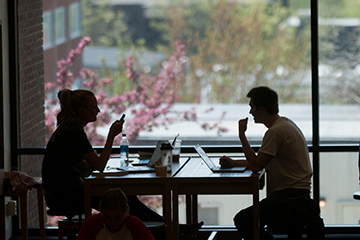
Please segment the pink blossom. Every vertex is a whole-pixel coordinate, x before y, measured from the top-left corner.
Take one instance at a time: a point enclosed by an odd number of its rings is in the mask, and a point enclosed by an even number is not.
[[[126,131],[129,139],[133,144],[141,131],[152,131],[154,127],[162,126],[166,128],[171,124],[177,121],[192,121],[197,122],[197,116],[195,108],[182,112],[176,112],[171,109],[179,98],[178,93],[184,77],[184,70],[186,66],[184,46],[179,40],[175,42],[175,51],[169,58],[165,67],[157,75],[153,76],[142,75],[135,68],[136,59],[131,55],[126,62],[126,76],[135,86],[133,89],[120,95],[110,96],[104,91],[105,87],[115,83],[113,78],[100,78],[98,74],[87,68],[82,68],[78,74],[83,80],[82,87],[90,90],[95,93],[101,111],[98,115],[98,120],[87,125],[86,129],[89,139],[93,144],[102,145],[106,141],[105,136],[98,135],[98,127],[110,124],[114,115],[118,115],[127,110],[131,113],[132,118],[127,118]],[[57,89],[58,91],[64,88],[68,88],[73,85],[75,76],[72,69],[75,60],[81,55],[83,50],[92,40],[88,37],[84,37],[79,43],[76,49],[71,50],[66,59],[62,59],[57,62],[58,70],[57,75],[57,84],[53,83],[45,83],[45,92],[51,92]],[[59,109],[57,99],[47,99],[54,95],[46,94],[46,102],[45,111],[47,132],[49,137],[55,127],[56,115]],[[218,127],[218,132],[225,132],[227,128],[221,127],[216,123],[211,126],[207,123],[198,123],[203,129],[208,130]]]

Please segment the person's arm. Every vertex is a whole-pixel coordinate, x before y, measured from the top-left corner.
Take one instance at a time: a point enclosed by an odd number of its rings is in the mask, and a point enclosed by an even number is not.
[[[231,158],[225,155],[219,159],[219,164],[220,164],[222,168],[228,168],[237,167],[241,167],[248,166],[247,162],[244,163],[244,160],[234,160]]]
[[[87,153],[83,155],[83,158],[89,163],[93,170],[96,170],[103,171],[110,156],[113,144],[114,139],[117,135],[121,133],[122,131],[124,120],[121,121],[117,120],[110,127],[106,142],[103,150],[99,156],[95,151],[94,151]]]
[[[92,168],[91,168],[90,164],[89,164],[84,160],[82,160],[82,161],[75,165],[75,168],[80,171],[81,175],[79,175],[83,178],[84,177],[90,176],[92,172]]]
[[[251,147],[249,143],[245,134],[247,127],[248,118],[244,119],[240,119],[238,123],[239,137],[242,144],[243,150],[244,153],[248,163],[249,167],[253,172],[257,172],[261,170],[272,160],[273,156],[259,152],[257,155]]]

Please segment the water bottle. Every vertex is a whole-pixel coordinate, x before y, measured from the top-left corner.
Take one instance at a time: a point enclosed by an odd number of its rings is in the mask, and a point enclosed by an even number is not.
[[[122,136],[122,138],[120,142],[120,158],[121,160],[128,161],[129,159],[129,142],[127,138],[125,133],[123,133]]]

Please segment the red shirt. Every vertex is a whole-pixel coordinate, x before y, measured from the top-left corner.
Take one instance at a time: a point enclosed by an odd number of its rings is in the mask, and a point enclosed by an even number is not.
[[[100,213],[90,217],[86,220],[81,228],[76,240],[137,240],[154,240],[154,238],[147,227],[137,218],[128,214],[124,217],[121,229],[117,233],[113,233],[108,230],[105,225],[103,215]]]

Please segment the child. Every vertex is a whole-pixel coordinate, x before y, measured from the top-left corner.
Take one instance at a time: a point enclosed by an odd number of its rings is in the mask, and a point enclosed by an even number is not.
[[[128,240],[153,240],[154,238],[147,227],[136,217],[129,215],[129,208],[126,197],[120,188],[115,188],[107,191],[103,196],[100,203],[100,213],[96,215],[93,215],[87,219],[81,228],[76,240],[91,240],[100,239],[113,240],[117,239]]]

